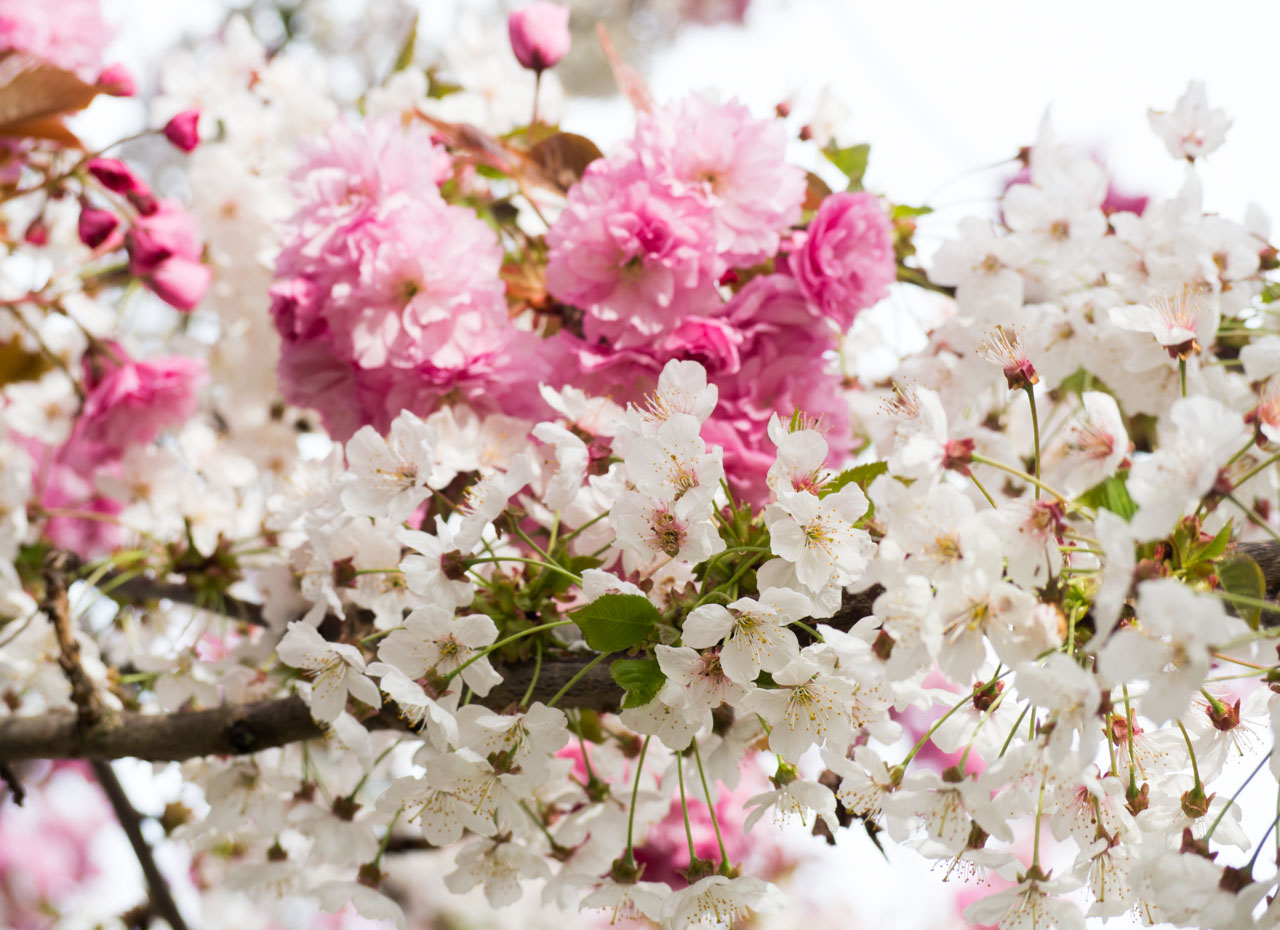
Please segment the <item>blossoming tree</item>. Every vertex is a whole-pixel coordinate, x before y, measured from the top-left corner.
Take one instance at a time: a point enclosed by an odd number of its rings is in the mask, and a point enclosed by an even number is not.
[[[71,117],[99,94],[132,95],[132,77],[101,60],[103,32],[93,0],[0,4],[0,765],[9,804],[34,803],[85,759],[142,866],[149,902],[130,919],[195,927],[202,908],[174,893],[113,760],[179,763],[183,787],[160,819],[168,839],[192,851],[192,885],[206,896],[299,897],[403,926],[422,923],[395,857],[417,850],[452,893],[479,888],[495,908],[540,891],[543,903],[672,927],[742,923],[779,906],[764,821],[797,820],[831,843],[907,847],[983,884],[964,913],[974,923],[1041,929],[1136,912],[1143,920],[1210,929],[1276,925],[1272,812],[1245,814],[1242,797],[1278,775],[1280,519],[1280,338],[1273,326],[1279,262],[1262,215],[1238,223],[1203,211],[1196,166],[1223,142],[1229,123],[1198,84],[1149,122],[1187,173],[1175,198],[1118,203],[1096,159],[1042,131],[991,219],[968,218],[924,265],[912,237],[929,212],[862,189],[868,147],[818,144],[816,126],[696,94],[663,103],[611,52],[635,131],[610,153],[550,122],[555,68],[569,48],[568,9],[541,2],[510,16],[500,87],[533,103],[514,123],[478,89],[415,63],[410,42],[392,74],[347,111],[320,91],[307,55],[266,52],[238,19],[202,54],[170,63],[150,112],[186,176],[185,204],[122,147],[86,148]],[[858,321],[893,294],[931,302],[926,342],[881,382],[854,376],[861,353],[895,349]],[[8,923],[26,927],[13,886],[3,881]],[[789,161],[788,141],[825,164],[810,172]]]

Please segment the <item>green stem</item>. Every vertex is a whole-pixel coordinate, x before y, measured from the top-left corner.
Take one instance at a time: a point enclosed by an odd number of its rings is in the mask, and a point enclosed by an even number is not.
[[[523,707],[528,707],[530,699],[539,679],[542,660],[542,645],[540,640],[535,642],[535,664],[533,673],[529,684],[521,699],[520,704]]]
[[[547,703],[547,707],[554,707],[558,702],[562,698],[568,693],[570,689],[594,667],[610,655],[610,653],[600,653],[573,676]]]
[[[1029,401],[1033,428],[1034,446],[1034,470],[1036,482],[1035,499],[1039,500],[1041,487],[1040,482],[1041,473],[1040,468],[1040,434],[1036,401],[1034,395],[1034,387],[1028,383],[1024,388]]]
[[[1021,712],[1011,728],[1001,749],[998,758],[1002,758],[1007,750],[1023,719],[1030,710],[1030,705],[1026,705]]]
[[[578,575],[563,568],[553,563],[520,557],[495,557],[491,558],[484,558],[470,559],[466,562],[468,567],[478,564],[509,562],[514,562],[532,565],[551,570],[568,578],[578,585],[582,585],[582,578]]]
[[[489,655],[496,650],[527,636],[540,632],[574,623],[570,620],[561,620],[537,626],[518,632],[496,642],[480,651],[444,677],[446,683],[450,681],[473,663]]]
[[[1033,853],[1032,868],[1038,871],[1039,863],[1040,843],[1041,825],[1043,818],[1043,803],[1047,776],[1042,778],[1038,798],[1036,816],[1033,845]]]
[[[633,836],[635,813],[637,803],[639,784],[648,747],[652,736],[646,736],[642,746],[636,766],[636,771],[631,798],[628,820],[627,843],[627,860],[633,862]]]
[[[1130,784],[1130,791],[1136,791],[1136,782],[1135,763],[1133,747],[1133,739],[1134,721],[1126,685],[1121,686],[1126,716],[1126,728]]]
[[[390,822],[382,839],[377,853],[372,861],[373,868],[377,869],[380,865],[381,860],[386,851],[394,829],[403,809],[402,807],[397,809]]]
[[[1245,475],[1234,482],[1234,487],[1239,487],[1246,483],[1253,477],[1273,464],[1280,460],[1280,452],[1268,458],[1245,474]],[[1231,461],[1226,464],[1230,465]],[[1232,461],[1236,460],[1233,457]]]
[[[609,512],[606,511],[589,520],[563,537],[562,541],[567,545],[572,540],[582,532],[601,520],[607,518]]]
[[[1197,761],[1193,746],[1185,727],[1180,720],[1175,720],[1184,738],[1189,754],[1194,780],[1194,790],[1203,794],[1203,786],[1199,775]]]
[[[1256,514],[1233,494],[1227,493],[1225,497],[1243,512],[1247,519],[1264,530],[1278,542],[1280,542],[1280,534],[1271,525]]]
[[[1179,362],[1179,371],[1180,381],[1181,397],[1187,398],[1187,368],[1186,359],[1180,357]]]
[[[963,698],[932,724],[928,730],[913,747],[900,764],[901,768],[905,769],[911,761],[933,734],[948,718],[972,699],[973,695],[969,692],[965,694]],[[998,680],[1010,674],[1011,670],[993,679],[993,681]]]
[[[1260,762],[1234,793],[1218,814],[1207,831],[1204,838],[1207,842],[1211,838],[1218,825],[1222,820],[1229,809],[1246,787],[1268,762],[1274,752],[1274,746]]]
[[[715,810],[714,802],[710,794],[696,738],[693,742],[694,755],[708,810],[716,837],[720,854],[722,868],[728,868],[728,859]]]
[[[676,758],[679,790],[681,799],[681,807],[689,854],[691,867],[697,857],[693,841],[688,813],[688,808],[683,775],[683,760],[677,753]]]
[[[1006,472],[1047,492],[1059,501],[1066,502],[1067,498],[1052,488],[1044,484],[1035,477],[1024,471],[975,453],[970,458],[973,462],[990,466]]]
[[[998,506],[994,500],[974,473],[970,470],[969,476],[983,496],[994,509],[998,509]]]

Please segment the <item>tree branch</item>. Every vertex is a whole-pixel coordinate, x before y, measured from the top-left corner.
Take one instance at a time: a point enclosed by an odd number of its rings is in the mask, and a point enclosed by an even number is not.
[[[173,898],[166,880],[156,864],[152,851],[141,832],[141,818],[130,802],[110,763],[106,761],[94,761],[93,769],[132,847],[141,867],[146,883],[153,913],[167,922],[173,930],[189,930]]]
[[[166,714],[106,713],[90,727],[79,725],[77,712],[57,711],[37,716],[0,716],[0,764],[33,759],[86,758],[100,760],[131,757],[152,761],[176,761],[213,755],[244,755],[305,740],[326,738],[325,730],[313,721],[303,700],[294,696],[197,711]],[[589,670],[560,703],[563,707],[617,711],[623,694],[610,675],[607,664],[602,663]],[[560,690],[595,654],[549,657],[543,663],[529,702],[545,701]],[[531,664],[497,666],[504,680],[479,702],[498,711],[518,705],[533,677]],[[882,589],[878,585],[864,592],[847,595],[834,617],[809,621],[845,630],[870,613],[874,601]],[[1280,545],[1272,543],[1239,544],[1238,549],[1256,560],[1264,570],[1268,599],[1275,599],[1280,589]],[[364,722],[369,729],[407,728],[396,716],[394,707],[389,707]]]
[[[75,637],[67,593],[68,583],[67,575],[73,564],[70,554],[55,550],[48,555],[43,572],[45,592],[40,604],[41,610],[50,618],[59,648],[58,663],[71,687],[71,698],[77,708],[77,727],[90,728],[101,719],[104,709],[101,698],[81,662],[79,644]]]

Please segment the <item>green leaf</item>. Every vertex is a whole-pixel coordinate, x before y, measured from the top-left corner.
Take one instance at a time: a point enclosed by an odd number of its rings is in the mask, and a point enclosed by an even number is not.
[[[1187,564],[1191,565],[1206,561],[1210,561],[1218,558],[1224,553],[1233,533],[1234,527],[1233,522],[1229,521],[1214,537],[1206,543],[1193,547],[1188,554]]]
[[[875,478],[887,472],[888,467],[886,461],[874,461],[846,469],[830,480],[822,488],[818,497],[824,497],[837,492],[849,484],[854,484],[864,491]]]
[[[823,149],[823,153],[849,180],[847,190],[854,191],[859,191],[863,189],[862,181],[867,168],[870,150],[870,145],[865,143],[847,148],[840,148],[832,141]]]
[[[1233,552],[1218,564],[1216,571],[1220,586],[1226,593],[1261,601],[1266,599],[1266,582],[1261,568],[1255,560],[1242,552]],[[1232,602],[1236,612],[1254,631],[1260,628],[1261,608],[1255,605]]]
[[[1113,475],[1080,496],[1079,501],[1088,506],[1107,509],[1121,516],[1124,520],[1129,521],[1137,510],[1137,506],[1130,496],[1122,476]]]
[[[934,209],[928,206],[920,206],[916,207],[903,204],[896,204],[891,208],[890,215],[890,219],[909,218],[916,217],[932,213]]]
[[[620,659],[612,663],[610,669],[611,675],[615,681],[626,693],[622,705],[623,709],[643,706],[655,698],[667,679],[656,658],[646,659]]]
[[[1280,299],[1280,282],[1269,282],[1263,289],[1260,295],[1261,302],[1269,304]]]
[[[658,624],[660,617],[658,610],[643,595],[619,594],[605,594],[596,600],[570,613],[570,617],[580,628],[588,645],[599,652],[608,653],[622,651],[645,642]]]
[[[416,12],[405,40],[400,49],[392,70],[397,73],[407,68],[413,62],[419,22]]]

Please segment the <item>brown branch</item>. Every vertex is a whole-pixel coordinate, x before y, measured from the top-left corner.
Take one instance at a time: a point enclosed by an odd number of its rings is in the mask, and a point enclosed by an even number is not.
[[[77,712],[57,711],[37,716],[0,716],[0,764],[31,759],[87,758],[100,760],[131,757],[152,761],[176,761],[213,755],[241,755],[325,736],[324,730],[313,721],[305,703],[296,696],[221,707],[210,710],[154,715],[130,713],[104,715],[92,727],[79,726]],[[618,708],[623,694],[610,675],[607,663],[600,663],[583,676],[561,702],[562,707],[612,711]],[[595,656],[589,654],[545,659],[529,701],[547,701]],[[533,677],[532,663],[497,667],[504,680],[480,701],[487,706],[500,710],[518,705]],[[873,602],[882,589],[878,587],[846,597],[834,617],[812,621],[846,631],[860,619],[870,615]],[[1268,599],[1275,599],[1280,589],[1280,545],[1269,543],[1240,544],[1238,549],[1258,561],[1266,577]],[[406,728],[391,706],[364,722],[369,729]]]
[[[39,608],[50,618],[59,647],[59,665],[71,686],[71,698],[77,709],[77,726],[83,729],[92,728],[101,718],[104,710],[101,698],[81,662],[79,644],[75,637],[67,593],[69,572],[74,564],[67,553],[55,550],[48,555],[43,572],[45,592]]]
[[[137,606],[145,606],[164,600],[206,610],[212,609],[206,604],[197,602],[200,598],[190,587],[180,582],[168,582],[145,575],[141,575],[120,582],[111,588],[107,596],[119,603]],[[220,601],[221,615],[257,626],[270,626],[263,615],[263,606],[228,596],[224,596]],[[112,581],[117,575],[107,575],[100,584],[104,586]]]
[[[101,760],[131,757],[152,761],[176,761],[213,755],[242,755],[305,740],[325,738],[325,730],[314,722],[303,699],[295,696],[196,711],[154,715],[134,713],[106,715],[90,728],[81,727],[74,712],[56,711],[36,716],[0,717],[0,763],[34,759],[84,758]],[[601,710],[616,709],[622,694],[603,665],[591,669],[565,698],[564,705]],[[584,659],[568,658],[544,661],[531,701],[547,700],[584,666]],[[531,678],[533,668],[523,665],[499,669],[506,677],[483,701],[490,707],[503,708],[518,704]],[[396,716],[394,706],[364,722],[370,730],[406,727]]]
[[[151,849],[141,832],[141,817],[134,808],[109,762],[105,761],[94,761],[93,769],[133,849],[143,872],[153,913],[167,922],[173,930],[189,930],[173,898],[167,881],[157,866]]]

